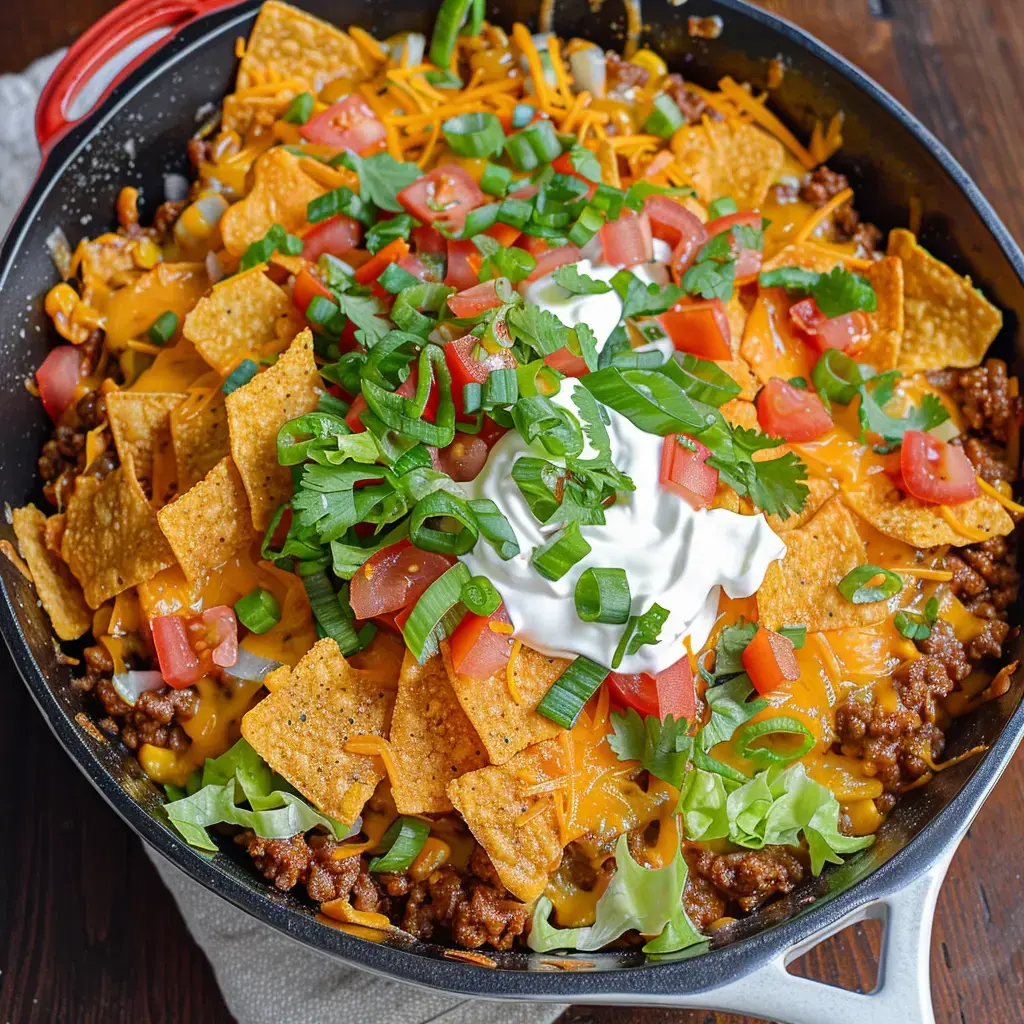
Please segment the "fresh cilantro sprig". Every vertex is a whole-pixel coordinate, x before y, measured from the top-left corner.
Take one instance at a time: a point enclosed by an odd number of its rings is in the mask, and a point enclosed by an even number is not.
[[[708,241],[698,253],[695,262],[683,275],[682,287],[690,295],[699,295],[705,299],[729,300],[733,293],[737,261],[741,252],[748,249],[762,251],[764,243],[763,227],[735,224],[729,230],[720,232]]]
[[[576,264],[565,264],[555,270],[553,276],[556,283],[571,294],[576,295],[590,295],[603,294],[612,290],[612,286],[608,282],[592,278],[580,272]]]
[[[885,407],[894,396],[895,384],[900,375],[898,371],[888,371],[864,382],[859,386],[860,401],[858,413],[862,431],[874,433],[883,439],[884,444],[878,447],[882,452],[894,449],[902,443],[904,435],[908,430],[926,432],[949,419],[949,412],[935,394],[924,395],[919,406],[910,406],[902,417],[896,418],[886,412]]]
[[[873,312],[877,311],[877,296],[872,286],[865,278],[842,267],[836,267],[828,273],[820,273],[792,266],[764,272],[759,275],[759,284],[763,287],[781,287],[790,293],[806,294],[812,297],[824,316],[830,319],[856,311]]]
[[[622,712],[611,713],[612,732],[608,737],[609,746],[620,761],[638,760],[642,767],[656,777],[680,789],[693,748],[693,738],[689,733],[689,724],[685,718],[674,719],[670,714],[663,721],[653,715],[641,717],[635,709],[629,708]]]
[[[665,608],[654,602],[648,610],[638,616],[630,616],[612,658],[611,667],[617,669],[625,656],[636,654],[642,646],[658,644],[660,637],[660,632],[671,613]]]
[[[422,172],[416,164],[397,161],[387,152],[361,158],[351,150],[346,150],[339,160],[343,165],[357,174],[359,178],[359,197],[365,203],[372,203],[378,208],[396,213],[404,212],[396,198],[397,194],[422,176]]]

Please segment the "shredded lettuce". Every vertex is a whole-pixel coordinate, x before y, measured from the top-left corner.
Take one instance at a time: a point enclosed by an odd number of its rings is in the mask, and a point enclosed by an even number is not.
[[[218,849],[207,831],[208,825],[231,824],[251,829],[261,838],[288,838],[321,825],[340,840],[351,831],[345,825],[316,811],[281,777],[276,775],[244,738],[218,758],[206,759],[200,787],[193,794],[165,803],[164,808],[171,823],[189,844],[203,850],[214,851]]]
[[[599,950],[629,930],[655,937],[643,947],[645,952],[662,953],[674,952],[706,941],[689,920],[683,907],[682,898],[687,878],[687,866],[680,849],[670,865],[660,869],[648,869],[637,863],[629,853],[627,835],[619,836],[615,851],[616,871],[608,887],[597,902],[594,925],[563,930],[550,923],[551,902],[546,896],[539,899],[534,910],[529,945],[534,951],[547,952],[558,949]]]

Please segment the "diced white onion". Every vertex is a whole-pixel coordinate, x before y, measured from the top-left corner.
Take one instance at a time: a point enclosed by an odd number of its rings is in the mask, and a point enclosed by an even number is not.
[[[237,661],[225,674],[240,679],[256,681],[261,681],[271,671],[281,666],[281,662],[276,661],[258,656],[248,651],[243,647],[239,647]]]
[[[960,432],[956,426],[952,419],[948,419],[929,430],[930,434],[944,441],[949,441],[959,436]]]
[[[167,173],[163,175],[164,193],[164,197],[166,201],[171,202],[183,201],[187,198],[189,189],[189,183],[186,177],[177,173]]]
[[[215,284],[224,277],[224,269],[220,259],[216,252],[211,251],[207,253],[205,260],[208,277],[211,285]]]
[[[63,230],[58,226],[52,230],[45,240],[46,247],[61,277],[66,280],[70,275],[71,270],[72,252],[69,242]]]
[[[596,97],[604,96],[606,84],[606,57],[600,48],[595,45],[585,47],[573,53],[569,58],[571,70],[577,93],[586,90]]]
[[[426,37],[420,33],[401,33],[389,38],[388,43],[392,59],[399,65],[403,67],[413,67],[422,63],[426,47]]]
[[[220,193],[210,193],[202,196],[185,209],[174,225],[174,236],[179,245],[186,247],[196,244],[206,239],[211,234],[229,205],[226,199]]]
[[[156,691],[162,689],[165,684],[160,672],[152,670],[131,670],[124,673],[115,673],[112,678],[112,684],[119,695],[127,704],[134,706],[139,697],[142,693]]]

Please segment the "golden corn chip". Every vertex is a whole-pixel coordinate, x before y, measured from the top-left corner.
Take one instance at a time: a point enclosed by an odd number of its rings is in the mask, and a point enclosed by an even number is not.
[[[166,311],[176,313],[180,323],[209,288],[208,272],[204,263],[170,263],[160,262],[153,269],[142,274],[129,284],[112,292],[106,303],[105,339],[109,349],[115,353],[123,350],[130,339],[146,340],[145,335],[159,315]]]
[[[845,265],[842,252],[810,241],[787,244],[770,258],[764,261],[760,272],[765,272],[785,267],[794,266],[820,273],[827,273],[836,267]]]
[[[194,345],[184,337],[180,337],[175,344],[162,349],[152,362],[133,382],[126,390],[133,392],[184,392],[196,383],[199,379],[212,373],[209,366],[197,352]]]
[[[533,795],[528,791],[563,774],[559,764],[560,746],[557,741],[549,740],[521,751],[504,764],[487,766],[462,776],[449,784],[448,794],[454,807],[462,816],[476,839],[486,851],[502,882],[513,895],[528,903],[541,895],[549,881],[549,874],[561,859],[562,841],[551,793]]]
[[[337,78],[356,79],[365,77],[364,60],[356,43],[345,33],[333,26],[289,5],[271,0],[261,6],[238,69],[236,92],[276,80],[294,78],[301,79],[315,95],[327,84]]]
[[[1014,528],[1013,520],[999,502],[985,494],[966,502],[947,507],[921,503],[917,499],[902,495],[886,476],[879,475],[868,479],[864,487],[844,493],[844,500],[859,515],[878,531],[918,548],[925,549],[943,545],[961,546],[994,536],[1008,535]],[[983,536],[971,534],[978,530]]]
[[[248,495],[253,524],[258,531],[265,530],[278,506],[288,500],[291,494],[291,473],[289,467],[279,465],[277,455],[277,435],[280,428],[287,421],[315,410],[322,387],[313,354],[312,332],[307,328],[297,335],[290,346],[273,365],[227,396],[226,403],[231,452]]]
[[[241,359],[258,351],[262,353],[281,348],[302,329],[302,320],[285,291],[269,279],[261,268],[257,267],[219,282],[196,306],[184,322],[183,333],[207,363],[223,376],[227,375]]]
[[[240,475],[229,456],[220,461],[202,480],[158,512],[159,525],[189,582],[204,579],[210,571],[222,565],[238,550],[252,541],[256,535],[252,526],[248,503]]]
[[[723,416],[732,426],[755,430],[759,430],[759,423],[756,408],[752,401],[745,400],[740,396],[724,403],[719,410]]]
[[[94,609],[110,598],[148,579],[175,562],[174,553],[160,529],[157,517],[135,474],[130,453],[120,467],[109,474],[101,481],[92,476],[79,476],[67,507],[66,522],[62,544],[62,556],[83,588],[86,602]]]
[[[123,463],[127,456],[131,455],[138,478],[153,481],[154,459],[168,448],[171,442],[169,423],[169,415],[187,396],[177,393],[131,392],[113,391],[105,396],[107,416],[119,458]]]
[[[790,515],[786,520],[775,514],[765,516],[774,533],[783,533],[797,529],[805,525],[829,499],[836,495],[836,488],[831,480],[822,478],[812,477],[805,481],[809,491],[808,497],[803,508],[799,513]]]
[[[851,569],[867,562],[865,546],[858,532],[855,519],[837,496],[826,502],[806,524],[782,535],[787,547],[784,559],[771,564],[757,593],[759,620],[769,628],[802,624],[811,632],[873,624],[888,615],[887,602],[855,605],[840,594],[836,586]]]
[[[48,548],[44,540],[47,517],[32,504],[12,511],[12,524],[21,554],[31,571],[39,601],[50,618],[53,630],[58,638],[65,641],[77,639],[90,629],[93,615],[86,603],[81,587],[61,558]]]
[[[785,149],[779,141],[754,125],[729,121],[718,121],[680,128],[672,137],[671,146],[683,174],[705,204],[719,197],[731,196],[741,210],[759,208],[766,197],[768,190],[781,171],[785,157]]]
[[[242,735],[269,765],[322,812],[351,825],[383,775],[371,756],[347,753],[343,748],[350,737],[382,735],[389,695],[348,665],[334,640],[326,638],[318,642],[291,671],[289,679],[243,716],[241,727]]]
[[[390,744],[397,774],[392,780],[392,792],[398,812],[405,814],[445,813],[453,808],[445,790],[451,781],[488,763],[479,736],[457,700],[442,659],[438,654],[421,666],[411,654],[407,652],[401,671],[390,731]]]
[[[253,186],[244,198],[230,207],[222,215],[219,225],[225,247],[230,254],[241,257],[251,243],[261,239],[272,225],[279,224],[289,233],[302,233],[308,226],[306,211],[308,202],[327,191],[302,170],[296,157],[280,146],[272,148],[258,158],[253,167]]]
[[[169,428],[174,452],[179,492],[184,492],[200,481],[219,462],[230,453],[227,415],[223,393],[218,393],[210,403],[190,403],[172,410],[169,419]]]
[[[897,367],[905,372],[946,367],[968,368],[978,365],[1003,325],[1002,313],[974,287],[969,277],[962,277],[921,247],[911,232],[899,228],[889,235],[888,255],[902,259],[905,305],[903,342]]]
[[[872,286],[877,297],[877,310],[869,315],[871,326],[871,337],[866,346],[857,353],[856,359],[873,367],[879,372],[895,368],[898,364],[904,335],[904,285],[903,266],[900,260],[890,256],[876,262],[864,275]]]
[[[457,674],[452,664],[448,644],[442,644],[442,654],[455,693],[462,707],[479,734],[492,764],[503,764],[524,748],[557,735],[562,728],[535,712],[536,707],[569,663],[566,659],[547,657],[523,645],[511,666],[515,695],[511,692],[507,671],[503,670],[484,680],[468,679]]]

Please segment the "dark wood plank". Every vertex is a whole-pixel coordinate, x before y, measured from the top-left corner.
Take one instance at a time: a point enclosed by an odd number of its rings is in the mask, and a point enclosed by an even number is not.
[[[0,722],[0,816],[11,838],[0,850],[0,1021],[113,1023],[143,1021],[219,1022],[228,1019],[211,972],[135,840],[64,757],[2,655],[0,671],[9,688]],[[762,0],[762,5],[803,26],[871,74],[911,108],[956,153],[1018,238],[1024,236],[1024,194],[1017,171],[1024,163],[1019,107],[1024,90],[1024,29],[1015,0],[847,0],[829,5],[816,0]],[[1024,974],[1024,919],[1015,857],[1024,792],[1024,759],[1018,756],[995,790],[957,854],[939,900],[932,948],[932,977],[937,1019],[944,1024],[975,1024],[1021,1020],[1019,980]],[[112,5],[111,0],[37,0],[32,4],[0,4],[0,72],[18,70],[35,58],[70,42]],[[850,930],[814,951],[806,966],[813,976],[852,986],[868,982],[877,943],[863,929]],[[574,1008],[561,1019],[567,1024],[751,1024],[754,1019],[713,1012]]]

